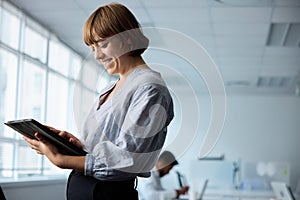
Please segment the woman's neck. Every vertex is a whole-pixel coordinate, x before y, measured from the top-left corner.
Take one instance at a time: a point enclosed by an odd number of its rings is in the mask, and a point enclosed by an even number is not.
[[[128,75],[135,69],[138,68],[145,69],[149,69],[149,68],[146,64],[141,56],[135,57],[133,57],[129,56],[124,62],[120,63],[121,66],[124,70],[119,74],[120,76],[120,80],[125,80]]]

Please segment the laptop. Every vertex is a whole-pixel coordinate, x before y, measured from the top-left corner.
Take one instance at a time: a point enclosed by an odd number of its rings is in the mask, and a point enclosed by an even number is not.
[[[203,200],[203,197],[208,184],[208,179],[206,179],[203,186],[199,197],[198,200]]]
[[[195,198],[198,200],[203,200],[204,194],[206,190],[208,183],[208,179],[206,179],[200,191],[202,192],[198,193],[197,197]],[[187,200],[191,199],[190,195],[188,194],[184,194],[186,195],[182,195],[181,194],[180,199],[186,200],[189,199]]]
[[[295,200],[295,198],[290,187],[285,184],[287,183],[281,182],[271,182],[271,186],[276,197],[276,199],[283,200]]]

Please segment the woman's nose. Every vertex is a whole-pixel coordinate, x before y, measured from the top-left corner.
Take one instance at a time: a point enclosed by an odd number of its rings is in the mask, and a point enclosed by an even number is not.
[[[95,47],[94,54],[96,60],[102,59],[104,56],[103,52],[102,52],[100,47]]]

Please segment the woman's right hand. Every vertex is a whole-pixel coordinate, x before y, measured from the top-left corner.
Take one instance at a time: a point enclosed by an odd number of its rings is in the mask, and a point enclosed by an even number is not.
[[[52,131],[56,133],[67,140],[75,145],[80,148],[83,148],[84,146],[79,139],[70,133],[68,132],[59,130],[47,125],[45,126],[50,129]]]

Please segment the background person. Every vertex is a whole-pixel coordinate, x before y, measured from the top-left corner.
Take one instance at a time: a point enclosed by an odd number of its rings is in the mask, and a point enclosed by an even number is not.
[[[139,199],[142,200],[166,200],[170,199],[179,198],[180,195],[185,194],[186,194],[189,188],[188,186],[184,186],[181,188],[174,190],[166,190],[162,187],[161,180],[160,180],[163,176],[167,175],[174,166],[178,164],[178,163],[174,156],[171,152],[167,151],[164,151],[159,157],[154,170],[152,171],[151,172],[151,176],[148,178],[139,178],[138,185]]]

